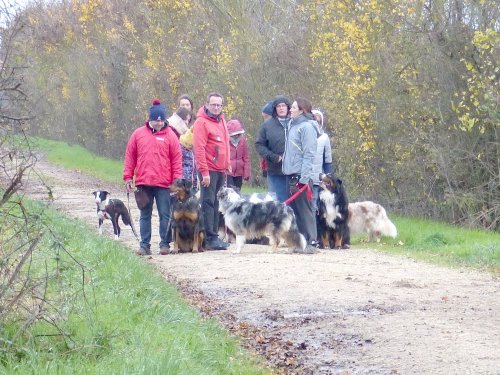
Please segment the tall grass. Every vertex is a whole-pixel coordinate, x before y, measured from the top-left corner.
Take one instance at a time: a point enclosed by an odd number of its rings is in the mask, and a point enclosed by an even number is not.
[[[57,212],[48,210],[42,220],[56,234],[56,242],[52,236],[46,235],[40,248],[34,255],[30,271],[35,278],[49,270],[51,282],[46,294],[48,299],[55,294],[64,295],[64,303],[60,306],[48,306],[39,315],[46,320],[41,320],[16,341],[15,346],[10,345],[18,328],[16,321],[1,327],[0,354],[0,374],[262,374],[266,372],[258,360],[247,353],[213,320],[203,321],[196,311],[182,300],[173,286],[169,285],[150,265],[136,257],[129,249],[114,241],[98,235],[82,222],[66,219]]]

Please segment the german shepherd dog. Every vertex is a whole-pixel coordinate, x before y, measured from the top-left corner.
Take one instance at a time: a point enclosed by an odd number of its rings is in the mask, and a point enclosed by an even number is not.
[[[93,193],[97,209],[99,234],[102,234],[102,226],[105,219],[109,219],[112,223],[116,241],[120,237],[121,230],[118,223],[120,215],[124,224],[130,226],[135,237],[138,238],[138,237],[128,211],[123,202],[119,199],[110,199],[109,197],[110,193],[106,191],[94,191]]]
[[[173,205],[171,220],[172,233],[172,237],[174,244],[172,253],[185,252],[191,252],[195,253],[203,251],[202,245],[205,235],[203,221],[203,217],[201,214],[201,207],[198,199],[194,193],[191,182],[185,179],[176,179],[170,187],[170,191],[176,195]]]
[[[321,175],[321,186],[322,190],[319,194],[318,221],[318,235],[320,248],[343,249],[350,249],[350,232],[348,224],[349,215],[348,204],[349,206],[348,198],[341,180],[333,175],[333,173]]]

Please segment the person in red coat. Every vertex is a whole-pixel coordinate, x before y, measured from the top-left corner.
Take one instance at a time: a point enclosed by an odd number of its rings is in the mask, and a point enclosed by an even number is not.
[[[213,92],[208,95],[206,104],[199,109],[193,126],[194,144],[194,152],[196,164],[199,172],[201,211],[204,221],[206,237],[204,247],[207,250],[226,250],[230,245],[218,237],[219,205],[217,194],[225,182],[225,176],[226,172],[230,172],[231,167],[230,163],[229,140],[229,136],[224,116],[222,112],[223,98],[221,93]]]
[[[150,197],[148,205],[140,210],[140,229],[141,241],[137,255],[150,255],[151,227],[151,219],[154,201],[155,200],[159,218],[160,254],[164,255],[169,253],[168,229],[170,218],[170,194],[169,187],[175,179],[182,178],[182,153],[177,136],[165,121],[167,117],[167,112],[165,107],[159,100],[155,100],[149,110],[149,120],[142,126],[133,132],[128,142],[125,154],[123,178],[128,192],[133,192],[134,178],[135,174],[135,186],[146,191]]]
[[[244,135],[245,132],[239,120],[233,119],[228,122],[227,125],[230,138],[230,150],[231,172],[227,176],[227,185],[235,187],[239,190],[241,190],[243,180],[248,181],[251,174],[250,157],[249,150],[246,138]]]

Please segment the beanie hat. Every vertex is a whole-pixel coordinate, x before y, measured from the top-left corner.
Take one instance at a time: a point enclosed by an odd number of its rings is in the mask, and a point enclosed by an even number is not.
[[[263,106],[261,112],[268,115],[272,116],[273,112],[273,101],[269,101]]]
[[[153,101],[153,105],[149,108],[149,120],[152,121],[158,120],[162,120],[164,121],[167,117],[167,112],[165,106],[161,104],[160,100],[156,99]]]

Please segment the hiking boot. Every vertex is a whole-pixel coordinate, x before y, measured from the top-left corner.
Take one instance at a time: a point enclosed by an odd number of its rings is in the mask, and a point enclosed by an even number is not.
[[[143,247],[141,246],[136,252],[137,255],[142,256],[150,255],[152,254],[150,248]]]
[[[170,248],[165,246],[164,246],[160,247],[160,249],[159,254],[162,255],[168,255],[170,252]]]
[[[317,248],[313,245],[312,244],[308,244],[305,248],[305,249],[296,248],[293,252],[295,253],[302,254],[314,254],[318,253],[318,252]]]
[[[204,247],[205,250],[226,250],[229,245],[217,237],[213,237],[215,238],[206,239]]]

